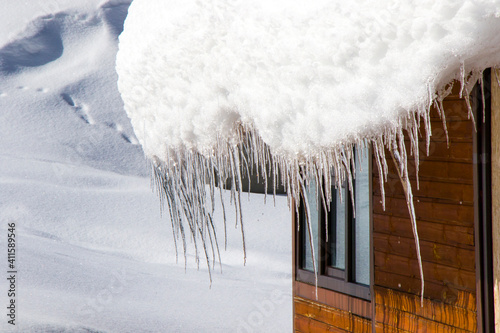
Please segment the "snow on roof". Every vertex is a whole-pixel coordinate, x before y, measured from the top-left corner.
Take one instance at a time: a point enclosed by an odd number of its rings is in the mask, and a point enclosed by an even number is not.
[[[185,0],[134,0],[129,10],[117,57],[118,85],[137,137],[153,162],[160,191],[172,207],[187,207],[185,213],[173,208],[171,212],[178,222],[185,216],[194,229],[209,225],[211,206],[198,206],[205,203],[205,180],[214,186],[216,176],[240,180],[247,164],[279,166],[290,197],[299,198],[307,176],[329,184],[332,169],[338,182],[350,178],[349,165],[353,146],[372,143],[380,174],[386,173],[384,146],[395,152],[400,161],[402,176],[406,170],[406,153],[402,144],[404,129],[412,139],[418,136],[419,116],[428,124],[429,107],[449,93],[448,84],[454,80],[462,82],[462,90],[467,93],[485,68],[500,65],[500,3],[496,0],[457,1],[453,0],[317,1],[216,0],[199,1]],[[234,188],[236,197],[241,182],[236,180]],[[418,161],[418,149],[412,146]]]
[[[168,149],[188,148],[207,154],[215,147],[218,135],[227,138],[236,123],[251,126],[274,153],[307,156],[367,137],[377,137],[387,127],[396,128],[411,111],[427,108],[435,94],[453,79],[461,79],[460,68],[465,66],[465,73],[498,64],[500,60],[500,3],[496,1],[312,1],[189,1],[135,0],[131,5],[124,32],[121,36],[117,67],[120,76],[119,85],[128,112],[147,155],[166,160]]]

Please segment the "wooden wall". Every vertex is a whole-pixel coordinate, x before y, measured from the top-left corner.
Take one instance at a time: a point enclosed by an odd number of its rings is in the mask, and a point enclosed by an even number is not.
[[[454,93],[444,101],[449,138],[449,148],[441,120],[434,109],[432,115],[432,136],[429,154],[427,158],[424,140],[420,144],[419,189],[414,176],[412,183],[425,280],[425,298],[422,307],[420,296],[420,278],[411,224],[403,190],[394,168],[392,160],[388,160],[390,171],[388,181],[385,185],[386,199],[386,211],[382,209],[378,173],[375,161],[373,169],[373,243],[374,284],[371,303],[319,288],[317,302],[314,293],[314,287],[294,281],[294,326],[296,332],[368,332],[374,330],[378,332],[477,332],[474,218],[473,158],[473,122],[467,118],[467,107],[464,99],[459,98],[457,88]],[[409,163],[409,175],[415,175],[415,164]],[[426,133],[422,126],[421,133]]]
[[[372,322],[371,324],[372,311],[371,302],[347,296],[343,294],[318,287],[318,299],[316,300],[316,292],[315,287],[307,284],[295,281],[294,286],[294,331],[304,333],[311,332],[354,332],[367,333],[372,331]]]
[[[322,288],[316,288],[312,285],[293,280],[293,295],[294,333],[325,332],[338,332],[340,333],[353,332],[367,333],[372,331],[372,319],[373,310],[371,302],[364,300],[351,297],[346,295]],[[293,213],[292,222],[292,244],[296,245],[296,217]],[[296,256],[296,251],[293,251],[292,257],[293,269],[295,273]],[[296,207],[292,207],[293,212]]]
[[[467,117],[467,108],[465,100],[459,98],[457,91],[444,101],[449,138],[449,148],[440,118],[434,109],[432,116],[432,136],[429,156],[427,157],[424,140],[420,144],[419,190],[414,176],[412,183],[425,280],[424,307],[420,303],[420,278],[414,240],[403,190],[395,170],[391,169],[386,187],[386,210],[382,210],[379,186],[378,170],[373,170],[374,193],[373,218],[375,317],[375,331],[389,332],[400,330],[407,332],[475,332],[477,328],[474,223],[473,152],[473,123]],[[412,162],[408,173],[415,176],[415,168]],[[392,160],[388,160],[388,166],[393,166]],[[423,126],[420,132],[425,133]]]

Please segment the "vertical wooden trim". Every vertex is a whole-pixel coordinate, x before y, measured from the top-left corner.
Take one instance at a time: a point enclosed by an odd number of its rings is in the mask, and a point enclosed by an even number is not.
[[[480,179],[480,174],[478,165],[480,162],[478,161],[480,152],[478,150],[480,138],[477,131],[473,130],[473,173],[474,195],[474,229],[475,249],[476,283],[476,287],[477,319],[478,332],[483,332],[483,311],[481,289],[482,284],[481,281],[481,252],[479,249],[482,240],[480,236],[480,221],[482,220],[481,216],[479,200],[480,200],[480,187],[478,186]],[[474,93],[474,98],[472,98],[475,119],[478,119],[478,115],[482,115],[482,106],[477,97],[478,90],[475,86]],[[465,98],[469,98],[467,95]]]
[[[376,305],[374,285],[375,284],[374,249],[374,245],[373,236],[374,232],[373,217],[373,193],[373,185],[374,181],[373,176],[373,159],[372,146],[370,146],[370,152],[369,173],[370,177],[369,184],[369,212],[370,210],[369,235],[370,245],[369,247],[370,251],[369,255],[370,257],[369,261],[370,271],[370,288],[371,300],[372,320],[371,324],[372,328],[372,332],[375,332],[376,327],[375,323],[376,323],[375,317],[376,313]]]
[[[291,223],[292,233],[292,308],[293,314],[292,312],[293,331],[295,332],[296,329],[295,318],[296,313],[294,303],[295,292],[296,280],[296,250],[298,247],[296,244],[296,222],[297,224],[296,215],[296,209],[295,205],[296,205],[295,201],[292,198],[291,207],[292,219]]]
[[[493,249],[493,269],[495,318],[495,332],[500,333],[500,88],[496,80],[497,77],[500,77],[500,70],[493,70],[496,72],[492,74],[491,93],[491,131],[492,135],[491,139],[492,185],[492,219],[493,223],[492,227]]]
[[[476,85],[473,95],[474,112],[476,124],[476,130],[473,135],[474,143],[474,152],[473,156],[474,164],[474,203],[476,270],[476,287],[477,299],[478,331],[483,332],[494,332],[493,279],[492,236],[491,173],[491,79],[491,71],[488,69],[483,72],[483,87]],[[483,106],[483,98],[485,103]]]

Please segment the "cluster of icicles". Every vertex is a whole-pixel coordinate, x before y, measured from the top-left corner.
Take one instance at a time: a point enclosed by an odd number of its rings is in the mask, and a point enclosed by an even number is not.
[[[352,196],[354,161],[354,149],[370,147],[379,173],[382,202],[385,211],[385,197],[384,184],[387,180],[388,170],[386,151],[390,153],[404,190],[415,242],[421,280],[421,296],[423,302],[424,286],[424,279],[412,190],[407,164],[409,156],[405,144],[405,130],[410,140],[410,154],[414,157],[418,189],[419,141],[419,132],[423,120],[428,155],[431,135],[430,113],[432,105],[436,108],[442,120],[448,142],[445,113],[442,102],[445,97],[451,93],[453,83],[449,83],[435,95],[429,90],[428,105],[402,117],[397,125],[386,129],[377,137],[367,138],[319,152],[313,156],[305,156],[294,158],[283,157],[279,154],[274,154],[251,126],[246,124],[237,124],[231,138],[219,138],[211,156],[187,149],[170,151],[165,162],[153,156],[152,161],[153,177],[160,200],[166,200],[171,219],[177,255],[177,242],[181,240],[186,262],[186,236],[191,235],[196,251],[196,260],[199,267],[200,253],[204,255],[208,269],[211,283],[211,270],[220,259],[219,243],[212,215],[215,209],[215,196],[220,196],[224,220],[224,244],[227,244],[225,207],[222,192],[224,188],[230,189],[231,198],[236,214],[236,222],[241,229],[244,257],[246,262],[244,226],[241,205],[242,183],[246,176],[256,173],[262,177],[267,189],[270,182],[275,192],[279,178],[286,190],[289,208],[293,200],[297,214],[301,202],[305,203],[306,216],[310,216],[307,197],[306,185],[307,179],[314,179],[318,185],[317,190],[324,209],[328,210],[332,195],[331,191],[332,185],[338,187],[347,181]],[[482,85],[482,72],[473,72],[467,75],[462,69],[461,78],[461,95],[465,95],[470,117],[474,121],[471,105],[468,97],[477,81]],[[315,274],[317,279],[314,248],[311,247]],[[312,244],[312,233],[311,224],[307,220],[308,232]],[[330,184],[333,178],[337,184]]]

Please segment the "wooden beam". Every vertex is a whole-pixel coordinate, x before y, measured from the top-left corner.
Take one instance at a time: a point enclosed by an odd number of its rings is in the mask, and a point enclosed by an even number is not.
[[[495,314],[495,329],[497,333],[500,333],[500,88],[497,82],[497,77],[500,77],[500,70],[496,70],[496,75],[492,72],[491,97],[491,141],[492,146],[491,150],[492,172],[492,219],[493,223],[492,227],[493,235],[492,234],[493,242],[494,290]]]

